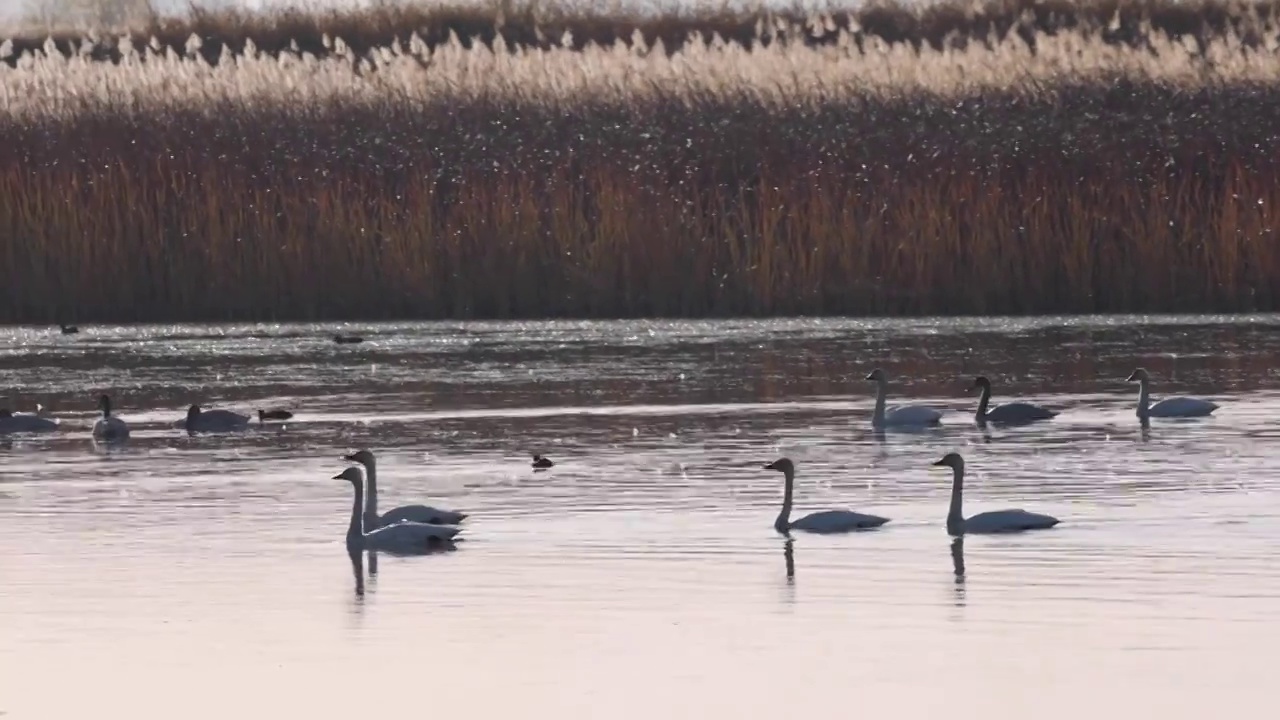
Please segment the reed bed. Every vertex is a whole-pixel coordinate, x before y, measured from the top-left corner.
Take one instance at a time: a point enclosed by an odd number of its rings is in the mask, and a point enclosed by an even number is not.
[[[749,43],[692,27],[675,49],[634,25],[627,41],[581,43],[570,31],[529,45],[453,34],[430,44],[415,30],[354,48],[341,34],[321,38],[322,54],[287,46],[263,53],[248,34],[209,59],[197,34],[181,45],[83,37],[71,48],[50,38],[37,50],[0,45],[0,137],[0,321],[381,318],[1272,310],[1280,304],[1280,246],[1275,235],[1280,204],[1280,38],[1271,5],[1203,5],[1205,18],[1228,18],[1181,35],[1160,29],[1138,11],[1132,40],[1116,41],[1120,18],[1042,29],[1027,15],[1012,32],[951,30],[941,43],[894,41],[829,15],[757,17]]]

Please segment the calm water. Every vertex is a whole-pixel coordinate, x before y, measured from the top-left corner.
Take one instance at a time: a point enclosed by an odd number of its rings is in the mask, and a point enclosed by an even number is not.
[[[1253,715],[1270,706],[1279,627],[1280,433],[1279,316],[880,322],[833,321],[94,327],[68,337],[42,328],[0,329],[0,375],[9,405],[63,418],[57,435],[0,441],[0,713],[23,719],[128,713],[132,717],[324,717],[387,711],[503,718],[777,718],[785,715],[973,718],[1200,717],[1229,706]],[[365,445],[379,452],[382,507],[424,501],[473,513],[454,553],[407,559],[380,557],[361,594],[342,541],[351,502],[339,455]],[[950,474],[929,464],[953,448],[970,462],[966,511],[1022,506],[1062,517],[1059,529],[1013,537],[971,537],[957,550],[943,531]],[[773,530],[782,478],[758,467],[782,454],[798,463],[798,511],[844,506],[894,518],[881,532],[832,537],[798,535],[790,552]],[[878,438],[868,431],[873,388],[861,378],[877,364],[892,374],[891,396],[950,408],[939,431]],[[973,426],[967,386],[980,371],[996,382],[996,399],[1032,399],[1064,411],[1047,425],[984,433]],[[1153,372],[1155,396],[1194,392],[1223,404],[1213,419],[1137,426],[1127,374],[1138,364]],[[281,406],[297,412],[293,422],[229,437],[189,437],[173,427],[193,401],[244,411]],[[134,431],[127,448],[107,450],[90,441],[95,393],[108,390]],[[365,334],[365,345],[337,347],[327,339],[336,330]],[[547,453],[560,464],[545,474],[529,469],[530,452]]]

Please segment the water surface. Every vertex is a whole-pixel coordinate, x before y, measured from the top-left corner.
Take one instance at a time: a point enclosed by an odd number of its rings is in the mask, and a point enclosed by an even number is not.
[[[1273,557],[1280,532],[1279,376],[1280,316],[852,321],[637,322],[91,327],[71,337],[43,328],[0,329],[0,375],[7,405],[62,418],[55,436],[0,438],[0,711],[19,719],[127,712],[133,717],[328,716],[385,711],[490,717],[763,718],[810,714],[972,718],[1189,717],[1270,707],[1280,569]],[[422,558],[378,558],[377,575],[355,574],[342,542],[351,502],[340,455],[363,445],[378,451],[383,507],[423,501],[472,513],[458,551]],[[929,464],[951,449],[969,461],[968,512],[1020,505],[1064,519],[1054,531],[1005,538],[971,537],[958,549],[943,531],[950,475]],[[882,531],[837,537],[798,536],[790,548],[772,529],[782,478],[759,467],[783,454],[798,463],[797,510],[848,507],[894,518]],[[894,398],[948,409],[941,430],[877,437],[869,428],[873,389],[862,378],[876,365],[891,373]],[[984,432],[974,426],[968,386],[978,372],[992,378],[1000,398],[1032,399],[1063,412],[1042,426]],[[1139,364],[1153,373],[1155,394],[1200,394],[1223,404],[1213,419],[1138,425],[1126,376]],[[292,408],[296,419],[231,437],[189,437],[174,426],[191,402],[232,409]],[[97,392],[109,391],[134,432],[126,448],[99,448],[89,438]],[[529,469],[530,453],[548,453],[559,465],[544,474]],[[338,331],[365,335],[364,345],[337,346],[328,339]]]

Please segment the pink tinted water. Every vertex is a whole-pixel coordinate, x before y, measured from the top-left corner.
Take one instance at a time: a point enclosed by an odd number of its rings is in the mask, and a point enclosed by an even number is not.
[[[963,718],[1257,715],[1271,705],[1267,681],[1280,632],[1273,618],[1280,589],[1280,462],[1275,364],[1280,318],[1262,317],[912,321],[667,322],[347,326],[370,339],[361,346],[332,345],[333,326],[87,328],[77,337],[31,328],[0,331],[0,366],[18,410],[42,403],[65,427],[55,436],[0,439],[0,707],[10,718],[350,716],[356,713],[581,718],[746,718],[825,714]],[[351,502],[339,455],[364,445],[379,451],[382,508],[423,501],[472,513],[457,552],[353,567],[341,543]],[[1011,537],[971,537],[958,549],[943,531],[950,477],[930,463],[951,449],[968,458],[967,512],[1023,505],[1064,519],[1057,530]],[[894,518],[882,531],[839,537],[798,536],[790,548],[773,531],[781,478],[758,467],[784,453],[798,463],[797,510],[848,507]],[[877,364],[894,376],[893,399],[948,408],[941,430],[879,438],[869,431],[871,389],[862,377]],[[1211,420],[1138,426],[1125,376],[1139,363],[1153,372],[1157,397],[1176,392],[1214,397],[1223,407]],[[999,399],[1032,399],[1063,411],[1044,426],[984,432],[974,427],[966,387],[976,372],[992,377]],[[240,410],[286,406],[296,420],[233,437],[188,437],[171,426],[192,401]],[[109,389],[135,433],[125,449],[98,448],[89,439],[94,393]],[[547,453],[559,464],[546,474],[529,469],[529,453]]]

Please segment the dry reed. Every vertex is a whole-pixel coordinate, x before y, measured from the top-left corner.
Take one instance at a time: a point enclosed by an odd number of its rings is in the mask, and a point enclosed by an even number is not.
[[[753,17],[746,39],[692,18],[671,45],[639,22],[588,17],[599,43],[527,26],[536,43],[507,42],[505,31],[468,37],[376,23],[318,40],[322,54],[281,44],[282,32],[264,54],[251,33],[281,21],[224,16],[223,34],[168,41],[45,40],[0,67],[0,321],[425,317],[989,313],[1279,309],[1280,248],[1275,237],[1280,188],[1275,119],[1280,113],[1277,5],[1198,4],[1201,22],[1182,21],[1185,5],[1142,3],[1088,2],[1037,15],[1023,2],[985,7],[1024,10],[1002,29],[957,4],[916,12],[891,7],[837,15]],[[896,39],[862,24],[874,12],[917,18]],[[318,17],[304,40],[338,27]],[[205,37],[218,37],[218,54],[208,58]]]

